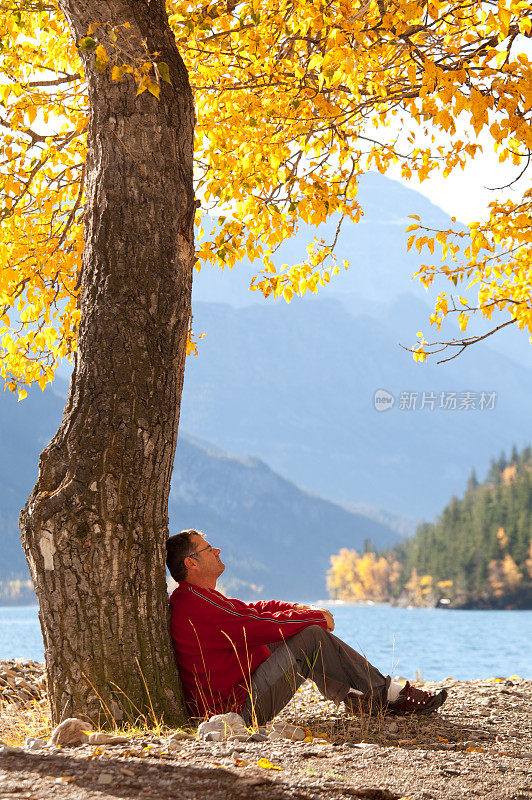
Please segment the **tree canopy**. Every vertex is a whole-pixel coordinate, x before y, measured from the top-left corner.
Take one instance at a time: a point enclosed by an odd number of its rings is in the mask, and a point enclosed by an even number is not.
[[[339,227],[345,218],[357,222],[363,212],[357,201],[357,176],[371,168],[385,172],[398,164],[402,175],[427,180],[435,169],[448,175],[479,152],[478,135],[487,134],[502,160],[515,164],[517,172],[528,164],[532,147],[532,69],[524,44],[532,34],[529,0],[427,0],[281,0],[201,3],[167,0],[167,13],[194,90],[197,116],[195,152],[197,263],[231,267],[245,256],[259,264],[251,287],[269,296],[283,296],[287,301],[333,279],[339,268],[334,255],[335,242],[315,238],[299,263],[275,267],[273,253],[301,221],[317,225],[335,214]],[[83,244],[84,177],[88,101],[80,50],[92,51],[95,66],[111,81],[136,81],[138,93],[149,92],[157,104],[161,82],[170,81],[167,65],[146,47],[142,59],[131,45],[127,19],[113,27],[95,18],[83,38],[74,43],[56,2],[6,0],[0,8],[1,231],[0,236],[0,372],[11,390],[24,397],[25,386],[52,380],[59,359],[74,355],[79,318],[79,277]],[[451,282],[450,293],[439,293],[430,322],[438,328],[447,314],[456,311],[463,334],[474,311],[502,325],[514,323],[532,333],[531,269],[532,259],[532,189],[513,201],[492,202],[489,220],[471,224],[468,229],[431,230],[415,219],[408,245],[433,252],[441,246],[443,262],[421,266],[418,276],[427,287],[440,274]],[[420,337],[413,354],[419,360],[440,347]],[[212,208],[223,210],[206,236],[201,222]],[[465,297],[468,287],[477,295],[475,301]],[[479,337],[463,337],[460,348]]]

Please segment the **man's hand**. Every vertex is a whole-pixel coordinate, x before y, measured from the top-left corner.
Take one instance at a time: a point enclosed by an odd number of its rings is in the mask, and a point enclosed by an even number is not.
[[[328,609],[321,608],[314,606],[309,606],[302,604],[297,603],[293,604],[294,609],[305,610],[315,610],[323,614],[327,624],[327,629],[332,632],[335,627],[334,619],[331,613]]]
[[[334,620],[333,616],[329,610],[324,608],[316,609],[321,612],[323,615],[327,624],[327,630],[332,631],[334,630],[335,626]]]

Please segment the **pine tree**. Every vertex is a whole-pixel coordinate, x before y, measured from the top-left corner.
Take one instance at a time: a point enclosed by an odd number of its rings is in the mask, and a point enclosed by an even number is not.
[[[522,597],[525,603],[532,595],[532,580],[528,568],[532,535],[532,449],[528,445],[520,454],[514,445],[509,461],[504,453],[492,460],[484,483],[479,483],[474,469],[469,477],[463,498],[453,497],[434,523],[422,523],[412,539],[404,541],[395,550],[395,555],[402,565],[401,583],[408,592],[412,587],[412,577],[427,576],[432,576],[436,583],[453,582],[452,589],[445,589],[448,593],[463,602],[496,602],[504,606],[504,597]]]

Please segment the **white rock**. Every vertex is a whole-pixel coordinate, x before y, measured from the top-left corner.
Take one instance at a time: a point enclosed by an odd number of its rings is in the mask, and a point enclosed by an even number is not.
[[[304,729],[298,726],[292,725],[285,723],[274,723],[268,738],[270,739],[289,739],[295,741],[303,741],[306,735]],[[273,734],[279,734],[274,737]]]
[[[65,720],[55,728],[48,743],[53,746],[75,744],[88,743],[89,739],[89,733],[93,730],[93,726],[89,722],[76,718],[70,718]]]
[[[113,774],[109,773],[102,772],[98,777],[97,783],[101,785],[108,785],[114,782],[115,781],[115,777]]]
[[[223,739],[223,735],[221,731],[209,731],[203,735],[203,739],[208,742],[221,742]]]
[[[198,734],[200,738],[206,738],[206,734],[218,732],[222,735],[210,740],[219,741],[233,735],[243,735],[247,730],[243,718],[238,714],[231,712],[226,714],[215,715],[208,720],[200,724],[198,728]]]
[[[167,750],[172,751],[181,750],[183,745],[180,741],[172,738],[168,741],[167,746]]]
[[[25,742],[25,748],[30,751],[39,751],[43,748],[45,744],[44,740],[37,738],[32,737],[28,737]]]
[[[193,740],[194,736],[184,731],[176,730],[169,738],[169,740],[177,741],[184,740]]]

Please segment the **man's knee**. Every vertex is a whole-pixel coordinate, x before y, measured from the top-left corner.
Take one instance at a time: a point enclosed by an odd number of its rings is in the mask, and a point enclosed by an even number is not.
[[[315,644],[323,641],[329,638],[331,635],[329,631],[318,625],[310,625],[286,641],[291,650],[295,645],[299,646]]]
[[[330,637],[331,635],[328,629],[324,628],[319,625],[312,625],[303,630],[308,633],[313,637],[319,639],[325,639]]]

